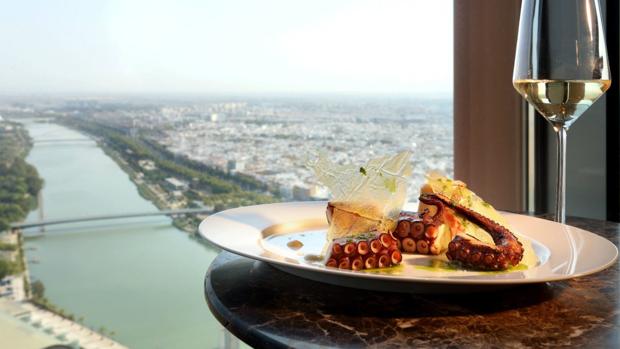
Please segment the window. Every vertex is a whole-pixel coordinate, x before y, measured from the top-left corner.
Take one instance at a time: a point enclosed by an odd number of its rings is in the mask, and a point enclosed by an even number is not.
[[[198,222],[207,214],[237,206],[285,200],[309,200],[327,197],[304,166],[307,151],[325,150],[335,159],[355,163],[403,149],[412,149],[415,172],[413,187],[420,187],[425,172],[435,169],[453,175],[452,58],[452,1],[318,1],[294,2],[266,1],[150,2],[107,1],[94,3],[72,1],[61,6],[50,3],[13,3],[0,16],[0,36],[8,46],[1,58],[0,140],[11,140],[11,156],[24,158],[37,172],[25,166],[22,175],[13,177],[27,202],[11,216],[0,216],[8,224],[78,218],[98,218],[87,221],[24,228],[23,252],[30,277],[25,293],[7,295],[18,300],[27,297],[47,310],[24,308],[33,332],[44,333],[35,324],[48,309],[131,348],[174,347],[216,347],[229,335],[210,314],[203,297],[202,283],[207,267],[219,251],[194,236]],[[202,212],[173,217],[147,215],[162,210],[196,209]],[[69,342],[83,337],[47,335],[51,341]],[[14,272],[10,282],[21,284],[22,273]],[[43,183],[42,191],[35,190],[37,173]],[[101,219],[136,213],[136,217]]]

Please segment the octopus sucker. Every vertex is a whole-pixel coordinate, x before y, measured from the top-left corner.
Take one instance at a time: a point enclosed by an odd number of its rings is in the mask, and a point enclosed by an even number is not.
[[[398,237],[403,238],[404,238],[408,237],[410,229],[409,222],[405,221],[404,220],[401,224],[397,225],[397,227],[395,233]]]
[[[482,253],[480,252],[473,252],[469,257],[469,258],[468,262],[474,264],[478,263],[479,262],[481,257],[482,257]]]
[[[369,253],[370,251],[369,245],[367,241],[360,241],[357,245],[357,250],[358,254],[363,256]]]
[[[340,259],[338,263],[338,268],[341,269],[350,269],[350,261],[349,257],[344,257]]]
[[[428,246],[429,246],[427,241],[423,240],[418,240],[416,244],[416,248],[419,253],[424,254],[428,254],[429,250]]]
[[[412,253],[416,252],[416,241],[409,237],[405,237],[401,242],[403,252]]]
[[[425,228],[425,226],[423,222],[417,221],[419,222],[413,222],[410,229],[411,235],[417,238],[421,238],[424,234]],[[403,221],[403,223],[405,222],[407,221]]]
[[[336,258],[329,258],[326,263],[326,266],[335,268],[338,267],[338,262]]]
[[[364,265],[366,269],[372,269],[376,268],[377,262],[377,257],[374,255],[369,255],[364,261]]]
[[[362,257],[358,256],[352,261],[351,265],[351,269],[354,270],[360,270],[364,268],[364,263]]]

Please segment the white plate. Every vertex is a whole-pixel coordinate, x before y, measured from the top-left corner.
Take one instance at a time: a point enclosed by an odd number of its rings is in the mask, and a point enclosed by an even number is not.
[[[243,207],[224,211],[209,217],[200,224],[199,231],[202,236],[219,247],[239,255],[266,262],[284,271],[309,279],[344,286],[385,291],[408,292],[461,292],[487,290],[519,284],[536,283],[563,280],[595,273],[612,265],[618,257],[618,250],[610,241],[595,234],[578,228],[528,216],[506,213],[505,216],[519,238],[530,240],[539,259],[539,264],[528,269],[505,272],[487,272],[460,270],[443,271],[424,266],[446,258],[442,256],[403,255],[402,267],[368,271],[352,271],[325,267],[321,262],[313,261],[310,257],[320,254],[324,244],[327,225],[325,214],[326,202],[295,202]],[[292,239],[303,242],[303,247],[297,251],[286,246]]]

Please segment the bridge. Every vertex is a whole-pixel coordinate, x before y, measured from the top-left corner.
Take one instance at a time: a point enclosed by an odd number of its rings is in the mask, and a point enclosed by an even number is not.
[[[94,140],[93,139],[85,138],[63,138],[61,139],[44,139],[36,140],[32,143],[39,144],[55,143],[76,142],[94,142]]]
[[[34,222],[15,223],[11,225],[11,229],[22,229],[34,227],[42,227],[51,225],[66,224],[90,221],[109,220],[129,218],[152,216],[159,216],[163,215],[170,216],[189,214],[206,213],[212,213],[212,209],[201,208],[191,209],[168,210],[145,212],[110,215],[99,215],[68,218],[41,220]]]

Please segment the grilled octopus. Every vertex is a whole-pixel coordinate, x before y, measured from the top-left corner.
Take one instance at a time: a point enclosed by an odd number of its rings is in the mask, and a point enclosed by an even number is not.
[[[420,214],[408,212],[401,213],[394,235],[400,240],[403,251],[408,252],[417,252],[423,254],[439,254],[442,248],[441,243],[438,239],[438,228],[444,224],[448,224],[454,228],[459,225],[452,214],[443,214],[449,211],[453,211],[462,215],[469,221],[479,226],[491,235],[495,245],[487,244],[464,232],[456,234],[448,244],[446,255],[449,260],[460,262],[464,267],[481,270],[504,270],[519,263],[523,257],[524,250],[521,244],[513,234],[507,228],[488,218],[464,206],[454,202],[442,195],[436,194],[423,194],[418,198],[422,202],[436,208],[436,212],[424,212]],[[464,230],[459,228],[453,230]]]

